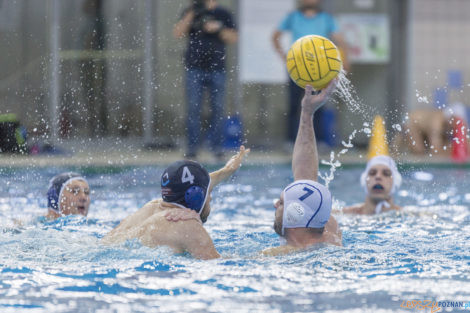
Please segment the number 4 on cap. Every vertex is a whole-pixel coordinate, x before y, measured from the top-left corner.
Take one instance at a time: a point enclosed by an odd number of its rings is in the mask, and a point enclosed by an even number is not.
[[[188,183],[192,184],[194,183],[194,177],[189,170],[188,167],[185,166],[183,169],[182,178],[182,183],[190,182]]]

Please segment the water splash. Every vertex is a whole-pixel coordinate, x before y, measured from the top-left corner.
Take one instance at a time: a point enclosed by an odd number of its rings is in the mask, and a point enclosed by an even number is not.
[[[371,117],[371,112],[366,110],[362,100],[358,96],[355,88],[350,80],[346,76],[346,72],[342,69],[338,76],[337,85],[334,94],[334,96],[343,102],[352,113],[358,114],[367,119],[367,118]],[[355,130],[350,134],[348,142],[342,141],[343,149],[336,153],[333,150],[330,154],[330,160],[321,160],[321,164],[330,166],[328,173],[319,173],[319,177],[324,180],[325,187],[328,187],[331,181],[333,181],[336,170],[341,166],[340,157],[346,154],[353,146],[352,141],[358,133],[365,133],[369,138],[371,131],[368,123],[363,123],[364,128],[359,130]],[[338,103],[336,99],[332,101]]]
[[[415,94],[418,102],[420,103],[424,103],[429,104],[429,100],[428,100],[427,96],[421,95],[420,94],[418,90],[415,90]]]
[[[346,73],[343,69],[339,74],[337,84],[334,95],[338,97],[341,101],[345,103],[349,110],[354,113],[359,113],[359,114],[368,116],[369,114],[365,109],[362,101],[357,94],[356,90],[351,81],[347,78]]]
[[[350,135],[348,139],[349,139],[347,143],[345,141],[341,141],[344,148],[336,155],[337,159],[335,159],[335,152],[331,151],[330,155],[330,159],[329,161],[321,160],[321,164],[330,166],[329,173],[324,175],[321,173],[319,173],[319,177],[324,180],[324,183],[327,188],[332,180],[334,179],[334,173],[335,173],[337,168],[338,168],[342,165],[340,161],[339,162],[339,157],[346,154],[349,150],[349,149],[355,147],[352,143],[352,141],[355,137],[358,131],[354,130]]]

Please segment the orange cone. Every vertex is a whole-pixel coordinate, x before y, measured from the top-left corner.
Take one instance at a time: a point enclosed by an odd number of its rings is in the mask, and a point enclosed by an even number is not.
[[[385,123],[383,119],[379,114],[374,119],[372,130],[372,134],[371,138],[369,142],[368,156],[368,160],[376,156],[383,155],[389,155],[389,150],[386,135]]]
[[[468,158],[467,137],[467,133],[468,129],[466,123],[462,118],[458,117],[454,117],[453,130],[452,148],[451,153],[452,160],[455,162],[462,163],[466,162]]]

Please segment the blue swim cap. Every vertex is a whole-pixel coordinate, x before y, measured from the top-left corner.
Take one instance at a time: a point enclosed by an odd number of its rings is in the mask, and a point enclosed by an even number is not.
[[[68,172],[57,175],[51,179],[49,188],[47,194],[48,204],[48,208],[60,214],[59,200],[62,193],[64,187],[69,183],[74,180],[82,180],[86,182],[86,179],[80,175],[72,172]]]
[[[164,201],[194,210],[200,214],[205,204],[210,183],[210,175],[199,163],[192,161],[185,160],[172,163],[164,172],[161,178],[162,197]]]

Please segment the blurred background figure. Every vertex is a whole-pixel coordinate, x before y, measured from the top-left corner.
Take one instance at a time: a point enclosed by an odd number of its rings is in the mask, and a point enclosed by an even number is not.
[[[407,123],[404,125],[405,131],[396,135],[394,142],[394,146],[397,151],[402,151],[407,149],[414,154],[420,155],[429,154],[446,154],[450,153],[457,119],[462,120],[462,127],[467,127],[468,123],[467,116],[470,110],[461,103],[453,103],[443,110],[435,108],[424,108],[411,111],[408,115]]]
[[[236,43],[238,37],[233,18],[231,13],[218,5],[217,0],[192,0],[190,6],[184,10],[182,17],[174,27],[173,33],[176,38],[188,38],[188,46],[185,54],[186,84],[187,118],[186,130],[188,143],[186,153],[186,158],[195,158],[201,142],[201,118],[203,98],[203,92],[206,87],[209,92],[211,107],[211,116],[209,124],[208,137],[211,149],[218,158],[222,156],[223,127],[226,73],[225,67],[226,51],[226,44]]]
[[[27,135],[26,128],[22,126],[16,115],[17,114],[10,113],[8,114],[0,114],[0,153],[27,153],[28,149],[26,145],[26,141]]]
[[[97,57],[84,60],[83,67],[83,74],[81,77],[85,90],[87,102],[87,110],[90,114],[87,119],[87,124],[91,137],[107,135],[108,127],[108,112],[106,102],[106,96],[105,92],[106,84],[106,59]],[[101,51],[105,50],[105,27],[103,7],[103,0],[85,0],[83,4],[83,11],[86,17],[82,30],[83,42],[82,42],[84,50],[89,51]]]
[[[412,153],[417,154],[424,154],[428,151],[430,153],[443,153],[450,142],[449,138],[451,129],[451,125],[449,120],[445,113],[441,110],[435,109],[422,109],[409,112],[409,120],[405,126],[408,133],[406,137],[406,144]]]
[[[397,168],[395,161],[390,157],[386,155],[378,155],[369,160],[364,171],[361,175],[360,180],[361,185],[366,194],[364,203],[357,204],[352,206],[343,208],[343,212],[349,214],[377,214],[388,211],[395,210],[401,210],[401,208],[393,202],[393,195],[401,185],[402,181],[402,177]]]
[[[281,46],[280,40],[283,32],[291,32],[293,42],[302,37],[308,35],[319,35],[331,39],[338,47],[342,53],[344,70],[349,71],[349,66],[346,43],[338,31],[338,27],[333,16],[321,9],[321,0],[300,0],[298,9],[288,14],[282,21],[272,36],[272,41],[275,49],[282,59],[285,60],[287,49]],[[299,116],[300,112],[299,105],[303,93],[303,89],[299,87],[291,80],[289,80],[289,101],[288,124],[288,131],[287,138],[289,142],[293,143],[297,133]],[[325,125],[326,111],[325,106],[318,110],[314,117],[314,124],[317,141],[334,145],[333,134],[324,130],[333,128]]]

